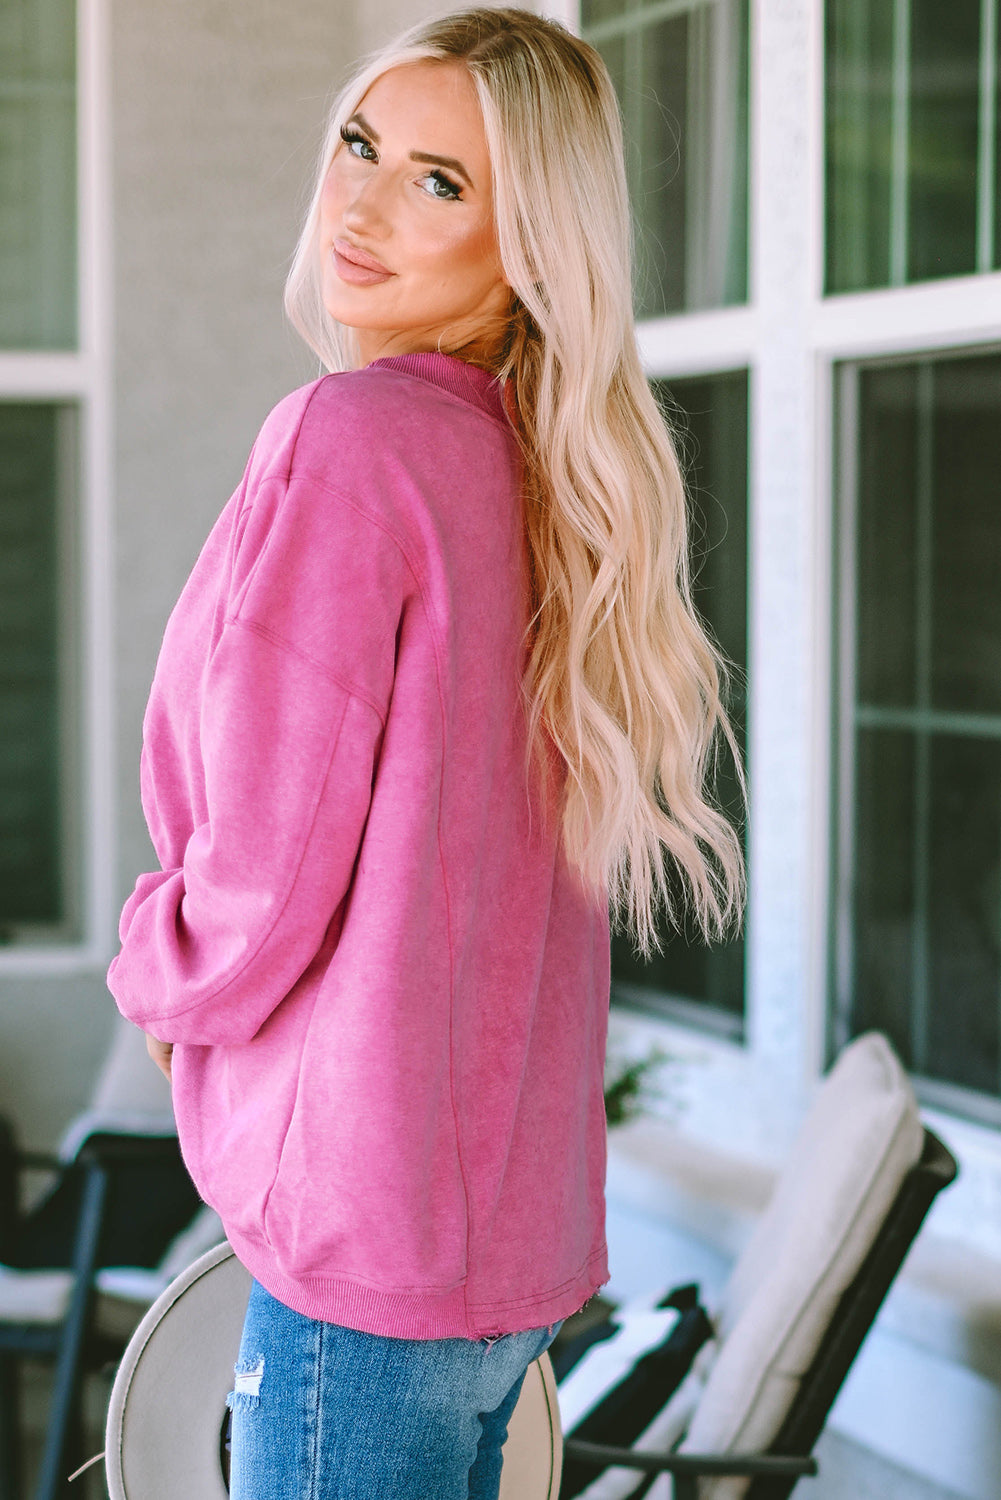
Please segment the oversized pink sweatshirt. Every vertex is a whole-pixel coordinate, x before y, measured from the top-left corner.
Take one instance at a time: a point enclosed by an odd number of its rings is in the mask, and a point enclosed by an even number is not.
[[[324,378],[286,397],[265,421],[241,484],[216,523],[167,625],[144,724],[141,796],[161,870],[141,875],[124,909],[108,983],[124,1016],[173,1047],[173,1098],[183,1156],[204,1199],[218,1210],[236,1254],[267,1291],[299,1312],[373,1333],[413,1338],[480,1337],[545,1325],[577,1311],[608,1277],[604,1231],[605,1131],[603,1081],[609,986],[608,907],[578,885],[525,762],[526,722],[520,691],[528,610],[528,564],[519,491],[520,455],[497,380],[453,356],[416,352]]]

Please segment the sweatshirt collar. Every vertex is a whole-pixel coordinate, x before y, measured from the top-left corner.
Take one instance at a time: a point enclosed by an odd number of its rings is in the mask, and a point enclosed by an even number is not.
[[[422,378],[506,423],[509,419],[501,383],[491,372],[469,363],[456,356],[433,351],[418,351],[401,355],[381,357],[371,362],[366,368],[384,367]]]

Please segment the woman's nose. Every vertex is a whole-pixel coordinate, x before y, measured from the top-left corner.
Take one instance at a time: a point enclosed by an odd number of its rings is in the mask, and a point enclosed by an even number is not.
[[[346,205],[343,218],[346,227],[358,229],[377,230],[388,227],[390,212],[386,188],[373,172],[359,186]]]

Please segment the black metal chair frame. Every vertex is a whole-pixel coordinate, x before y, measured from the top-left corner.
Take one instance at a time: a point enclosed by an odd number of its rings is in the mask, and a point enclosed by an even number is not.
[[[71,1271],[73,1276],[70,1306],[58,1324],[0,1322],[0,1500],[21,1500],[23,1489],[18,1362],[26,1356],[55,1361],[54,1378],[41,1464],[33,1500],[56,1500],[74,1495],[67,1476],[83,1459],[82,1403],[84,1374],[120,1357],[126,1342],[101,1336],[93,1326],[97,1258],[110,1182],[115,1169],[126,1164],[154,1165],[177,1154],[176,1137],[95,1133],[84,1142],[74,1160],[84,1174]],[[11,1227],[17,1220],[17,1174],[23,1168],[65,1169],[68,1164],[51,1156],[14,1150],[7,1127],[0,1122],[0,1162],[0,1260]]]
[[[956,1160],[940,1140],[926,1128],[922,1157],[907,1175],[866,1259],[839,1301],[836,1312],[781,1429],[765,1454],[659,1454],[631,1448],[615,1448],[568,1438],[564,1444],[564,1454],[601,1470],[614,1464],[654,1475],[665,1472],[673,1475],[675,1500],[697,1500],[699,1478],[717,1476],[744,1476],[751,1480],[745,1500],[787,1500],[800,1478],[818,1473],[813,1451],[838,1392],[937,1194],[954,1180],[958,1170]]]

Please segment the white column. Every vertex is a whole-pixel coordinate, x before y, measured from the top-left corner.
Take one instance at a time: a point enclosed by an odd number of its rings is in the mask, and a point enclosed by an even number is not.
[[[821,1065],[825,991],[829,662],[829,585],[827,383],[810,349],[811,324],[821,279],[822,96],[822,7],[809,0],[758,0],[752,9],[751,277],[760,333],[751,386],[750,720],[749,724],[751,908],[748,935],[748,1038],[759,1078],[770,1080],[766,1094],[777,1111],[798,1114],[804,1089]]]

